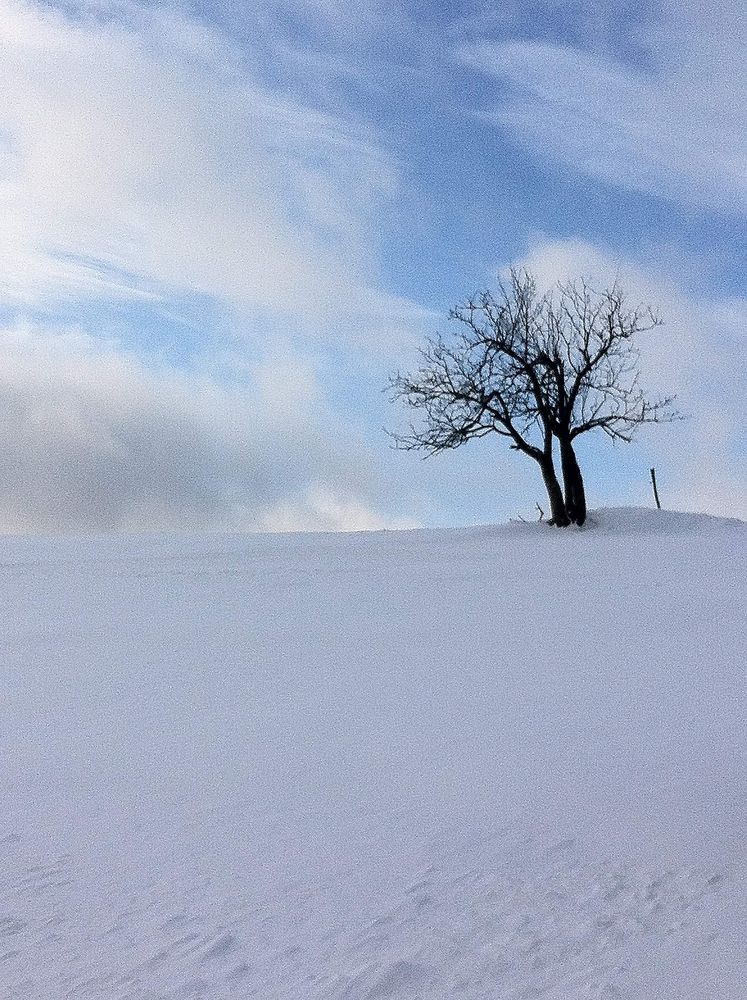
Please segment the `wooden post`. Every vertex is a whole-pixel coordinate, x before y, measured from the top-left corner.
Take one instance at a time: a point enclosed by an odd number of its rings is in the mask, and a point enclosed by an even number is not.
[[[650,471],[654,495],[658,510],[661,510],[661,505],[658,493],[656,478],[655,468],[651,468]]]

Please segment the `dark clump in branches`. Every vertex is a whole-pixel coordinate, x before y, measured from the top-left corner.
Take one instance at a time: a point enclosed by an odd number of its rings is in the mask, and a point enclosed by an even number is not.
[[[671,397],[649,400],[639,385],[639,355],[633,338],[661,324],[650,307],[629,307],[618,283],[599,294],[584,280],[559,286],[553,293],[541,295],[528,271],[512,271],[509,284],[499,286],[498,295],[485,292],[452,309],[449,318],[459,326],[451,337],[431,337],[421,350],[421,366],[412,374],[398,373],[389,380],[393,396],[419,412],[423,420],[405,432],[392,435],[398,447],[437,453],[493,432],[508,439],[510,446],[538,462],[549,498],[552,525],[583,524],[587,513],[584,482],[573,445],[580,435],[598,429],[613,440],[630,441],[638,425],[675,420]],[[560,459],[562,489],[556,472],[555,459],[556,444]]]

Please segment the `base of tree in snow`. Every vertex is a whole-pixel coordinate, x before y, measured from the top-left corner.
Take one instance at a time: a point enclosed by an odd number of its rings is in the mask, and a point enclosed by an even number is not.
[[[87,540],[0,539],[3,687],[0,715],[3,808],[0,814],[0,999],[228,998],[363,1000],[369,998],[736,1000],[745,996],[744,713],[745,525],[700,515],[625,510],[592,512],[584,528],[557,533],[541,524],[350,535],[148,537]]]

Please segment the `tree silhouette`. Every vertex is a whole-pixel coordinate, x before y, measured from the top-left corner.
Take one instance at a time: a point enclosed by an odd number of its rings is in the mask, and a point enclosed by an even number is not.
[[[638,425],[676,420],[672,396],[649,401],[639,384],[639,354],[633,338],[660,325],[660,320],[649,306],[629,307],[618,283],[598,294],[585,279],[560,285],[552,292],[541,296],[530,272],[514,269],[507,284],[499,284],[497,296],[485,291],[451,310],[448,318],[459,325],[453,335],[429,338],[420,352],[421,364],[413,374],[396,373],[388,382],[393,397],[419,412],[422,419],[404,433],[392,433],[397,447],[437,453],[493,432],[508,439],[510,446],[538,463],[550,501],[550,523],[559,526],[585,523],[586,507],[584,480],[573,445],[581,434],[600,429],[612,440],[630,441]],[[554,441],[559,449],[563,489],[555,469]]]

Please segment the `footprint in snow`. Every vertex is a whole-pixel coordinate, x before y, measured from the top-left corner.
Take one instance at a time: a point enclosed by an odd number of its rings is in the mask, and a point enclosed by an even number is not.
[[[205,964],[224,957],[235,950],[238,945],[234,936],[230,934],[224,934],[204,953],[200,960],[200,964]]]

